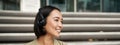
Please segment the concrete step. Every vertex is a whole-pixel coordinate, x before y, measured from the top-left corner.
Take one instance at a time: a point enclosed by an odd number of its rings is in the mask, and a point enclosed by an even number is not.
[[[34,22],[34,17],[12,17],[8,16],[10,17],[6,16],[0,16],[0,23],[3,24],[33,24]]]
[[[65,32],[89,32],[87,31],[93,32],[97,32],[102,31],[105,32],[103,31],[108,32],[112,32],[110,31],[116,32],[120,31],[120,24],[63,24],[63,28],[64,27],[62,31]],[[33,24],[0,24],[0,31],[1,33],[6,32],[33,32]]]
[[[107,13],[101,12],[103,13],[97,12],[99,13],[95,12],[89,12],[75,13],[70,12],[68,13],[62,12],[64,18],[65,17],[99,17],[104,18],[102,17],[107,18],[120,18],[120,13]],[[27,12],[13,11],[0,11],[0,16],[9,16],[22,17],[35,17],[37,12]]]
[[[59,39],[58,37],[58,39],[66,41],[79,41],[83,40],[96,39],[103,39],[104,41],[104,39],[108,40],[106,39],[111,40],[120,40],[120,32],[61,32],[61,34],[59,35],[61,35]],[[29,41],[35,39],[35,37],[34,33],[0,33],[0,42],[3,42],[8,41],[6,42],[11,41]]]
[[[120,41],[100,41],[94,42],[90,42],[84,41],[86,42],[77,41],[73,41],[75,42],[64,42],[68,45],[120,45]],[[0,45],[23,45],[27,43],[25,43],[0,43]]]
[[[87,17],[89,18],[80,17],[82,18],[78,17],[64,17],[66,18],[62,18],[64,19],[63,23],[66,24],[120,24],[119,21],[120,23],[120,18],[91,18]]]
[[[93,17],[106,18],[119,18],[120,17],[120,13],[110,13],[104,12],[106,13],[102,12],[103,13],[99,12],[88,12],[76,13],[78,12],[74,13],[75,12],[65,13],[63,11],[62,15],[63,13],[63,17],[92,17],[93,19]]]
[[[75,17],[64,17],[63,19],[63,23],[66,24],[120,24],[120,18],[85,18],[81,17],[83,18]],[[33,24],[34,22],[34,18],[36,17],[12,17],[0,16],[0,23],[5,24]]]
[[[0,11],[0,16],[8,16],[21,17],[35,17],[37,12],[28,12],[16,11]]]
[[[120,45],[120,41],[102,41],[90,42],[81,42],[78,41],[74,42],[65,42],[69,45]]]

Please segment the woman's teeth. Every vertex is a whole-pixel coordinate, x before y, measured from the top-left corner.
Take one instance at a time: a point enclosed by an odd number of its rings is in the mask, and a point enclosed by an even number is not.
[[[59,30],[55,30],[60,33],[62,31]]]

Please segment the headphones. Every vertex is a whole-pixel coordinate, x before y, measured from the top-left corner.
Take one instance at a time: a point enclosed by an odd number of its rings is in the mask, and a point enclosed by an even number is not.
[[[39,11],[38,15],[38,19],[39,18],[37,22],[37,24],[39,28],[39,30],[36,30],[37,34],[37,38],[39,38],[40,35],[42,35],[46,34],[46,30],[45,32],[43,25],[44,27],[46,23],[45,20],[45,19],[41,13]],[[41,20],[39,19],[41,18]],[[39,17],[40,15],[40,18]],[[41,29],[42,28],[44,29]]]
[[[45,26],[46,22],[45,23],[45,19],[41,13],[39,13],[39,14],[41,18],[41,22],[39,19],[38,24],[40,26]]]

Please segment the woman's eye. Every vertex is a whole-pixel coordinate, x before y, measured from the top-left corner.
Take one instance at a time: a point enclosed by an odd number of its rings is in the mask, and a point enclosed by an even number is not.
[[[55,21],[58,21],[58,19],[55,19]]]
[[[63,21],[60,22],[63,23]]]

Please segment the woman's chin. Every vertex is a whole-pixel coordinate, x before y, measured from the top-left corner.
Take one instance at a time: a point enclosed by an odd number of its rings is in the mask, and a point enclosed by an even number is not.
[[[60,36],[60,34],[56,34],[55,37],[55,38],[59,38]]]

